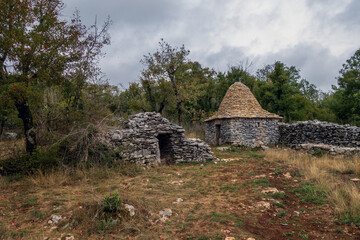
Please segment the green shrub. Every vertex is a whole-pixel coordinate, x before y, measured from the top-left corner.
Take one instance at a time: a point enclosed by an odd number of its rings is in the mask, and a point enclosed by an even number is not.
[[[118,193],[112,193],[109,195],[105,195],[103,203],[104,207],[104,212],[111,213],[115,213],[119,211],[122,203],[120,197]]]
[[[19,155],[12,158],[7,159],[0,161],[0,168],[1,174],[9,175],[18,174],[23,174],[32,173],[37,170],[47,171],[46,170],[55,168],[59,165],[60,161],[57,155],[58,152],[56,146],[45,150],[39,149],[31,154],[27,153],[23,153]]]

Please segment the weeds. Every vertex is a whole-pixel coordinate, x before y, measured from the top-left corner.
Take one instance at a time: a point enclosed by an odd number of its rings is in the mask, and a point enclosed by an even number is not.
[[[315,157],[300,152],[269,149],[266,152],[267,159],[274,161],[278,161],[293,164],[298,168],[301,175],[304,175],[307,180],[312,183],[293,190],[302,201],[320,204],[330,202],[334,207],[339,217],[343,223],[350,223],[352,222],[360,226],[360,190],[354,183],[344,178],[344,175],[352,175],[355,177],[359,176],[360,172],[360,158],[357,156],[348,157],[344,156],[335,156],[335,157],[324,155]],[[297,175],[297,172],[293,172],[292,176]]]

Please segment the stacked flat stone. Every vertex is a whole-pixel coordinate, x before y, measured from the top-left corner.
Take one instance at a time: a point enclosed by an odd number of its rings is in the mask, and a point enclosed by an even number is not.
[[[213,160],[215,159],[210,147],[204,142],[198,139],[187,139],[184,134],[185,130],[181,127],[172,123],[167,119],[162,117],[159,113],[149,112],[141,113],[131,116],[128,120],[123,123],[123,129],[113,129],[105,134],[105,142],[111,149],[118,150],[120,159],[124,161],[137,164],[154,166],[161,164],[166,164],[186,162],[203,162]],[[162,159],[159,143],[159,136],[167,136],[166,141],[168,159]]]
[[[360,148],[358,147],[343,147],[331,145],[320,144],[316,144],[306,143],[307,144],[302,144],[292,145],[293,148],[297,150],[302,150],[307,152],[311,154],[314,154],[320,151],[331,155],[360,155]]]
[[[220,125],[221,130],[220,131],[219,141],[219,145],[226,144],[237,146],[245,146],[253,148],[260,147],[266,145],[274,145],[278,143],[279,136],[278,123],[278,119],[260,118],[235,118],[231,119],[224,119],[212,121],[207,122],[205,131],[206,135],[206,141],[216,146],[216,125]]]
[[[341,125],[333,123],[323,122],[315,120],[316,121],[309,121],[299,122],[291,124],[279,124],[280,138],[280,143],[288,145],[295,145],[308,143],[329,145],[345,147],[360,147],[360,127],[353,126],[347,125]]]

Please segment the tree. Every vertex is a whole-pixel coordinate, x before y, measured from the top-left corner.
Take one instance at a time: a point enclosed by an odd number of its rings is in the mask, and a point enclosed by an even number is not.
[[[185,49],[184,45],[179,48],[176,47],[174,48],[167,43],[162,39],[159,43],[159,48],[155,53],[146,55],[144,57],[140,62],[146,67],[142,72],[141,81],[144,88],[147,94],[148,99],[150,103],[155,104],[154,97],[153,89],[150,84],[161,85],[161,81],[164,85],[167,81],[171,84],[171,88],[174,94],[177,114],[179,124],[183,123],[182,122],[182,116],[183,112],[182,108],[183,100],[181,99],[179,86],[180,82],[176,77],[180,70],[188,61],[187,57],[191,51]]]
[[[110,24],[109,18],[100,31],[95,24],[87,29],[81,22],[78,12],[76,12],[70,22],[60,19],[60,13],[63,7],[61,0],[2,0],[0,4],[0,72],[1,89],[6,89],[1,92],[1,96],[10,96],[13,104],[17,109],[19,117],[23,123],[27,152],[31,153],[35,151],[37,146],[37,139],[31,104],[42,100],[41,95],[44,88],[58,85],[72,102],[78,107],[80,106],[81,90],[88,79],[95,78],[99,75],[98,61],[103,45],[109,44],[109,37],[107,31]],[[35,97],[36,101],[31,98]]]
[[[280,62],[276,62],[272,65],[269,65],[257,71],[257,77],[258,79],[257,86],[254,91],[255,95],[264,109],[278,114],[284,117],[285,121],[304,120],[317,118],[323,116],[320,110],[316,106],[314,102],[318,97],[318,93],[316,87],[300,77],[299,70],[293,66],[289,67]]]
[[[335,91],[331,105],[332,110],[335,112],[340,121],[360,125],[360,49],[358,49],[353,56],[349,58],[343,66],[339,73],[341,74],[338,78],[338,87],[333,86],[333,90]]]

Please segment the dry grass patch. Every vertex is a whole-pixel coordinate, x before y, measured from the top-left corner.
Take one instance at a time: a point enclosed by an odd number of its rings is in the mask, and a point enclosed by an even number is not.
[[[329,202],[332,203],[340,217],[345,222],[353,222],[360,226],[360,183],[351,181],[352,178],[360,178],[360,156],[334,156],[324,155],[320,157],[316,157],[302,152],[297,152],[292,150],[278,149],[268,149],[266,152],[266,159],[273,161],[279,161],[296,166],[306,179],[314,183],[326,192]]]

